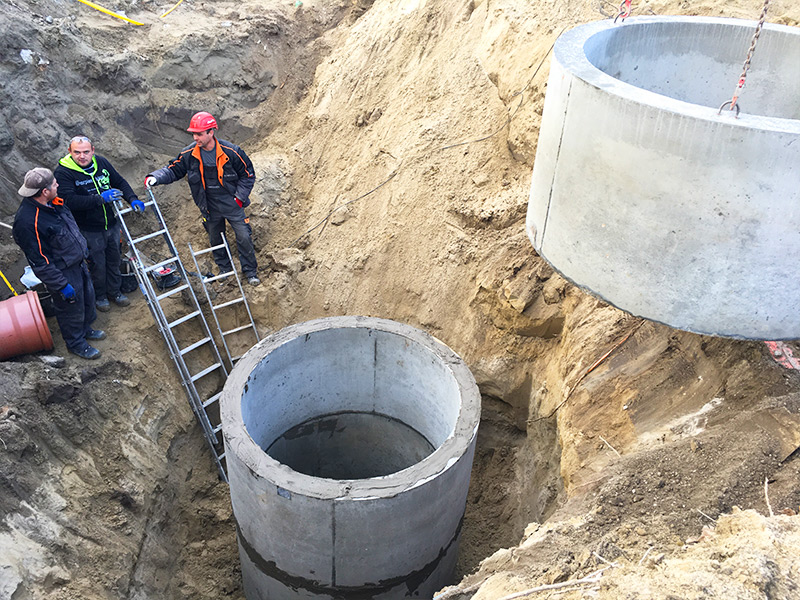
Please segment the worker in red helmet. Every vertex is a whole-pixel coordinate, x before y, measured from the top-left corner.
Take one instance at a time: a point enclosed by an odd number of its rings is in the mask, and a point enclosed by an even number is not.
[[[191,119],[187,131],[192,133],[194,142],[182,150],[177,157],[166,166],[147,175],[144,184],[149,187],[159,184],[168,184],[186,176],[192,196],[199,209],[212,247],[221,245],[228,221],[235,234],[239,259],[244,276],[251,285],[260,285],[255,252],[252,240],[252,231],[244,209],[251,204],[249,197],[255,182],[253,163],[241,148],[230,142],[216,138],[215,131],[218,127],[215,118],[207,112],[197,112]],[[233,267],[224,248],[217,248],[212,253],[221,274],[232,272]]]

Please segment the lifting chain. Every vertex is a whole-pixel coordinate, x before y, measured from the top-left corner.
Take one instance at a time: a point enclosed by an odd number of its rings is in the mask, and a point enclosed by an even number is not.
[[[623,20],[629,16],[631,12],[631,0],[622,0],[621,4],[620,2],[618,13],[613,22],[616,23],[619,18]]]
[[[765,0],[763,8],[757,25],[744,63],[742,72],[739,78],[731,101],[723,103],[718,110],[719,115],[724,107],[730,105],[729,110],[736,110],[736,116],[738,119],[739,111],[739,107],[737,103],[740,94],[745,84],[746,78],[756,46],[764,24],[770,1],[771,0]]]

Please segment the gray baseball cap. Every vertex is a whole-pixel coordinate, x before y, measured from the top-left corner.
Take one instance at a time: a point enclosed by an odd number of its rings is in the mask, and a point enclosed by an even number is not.
[[[41,190],[47,187],[53,182],[54,178],[53,172],[46,168],[38,167],[28,171],[25,175],[23,185],[18,191],[19,195],[23,197],[31,197],[39,194]]]

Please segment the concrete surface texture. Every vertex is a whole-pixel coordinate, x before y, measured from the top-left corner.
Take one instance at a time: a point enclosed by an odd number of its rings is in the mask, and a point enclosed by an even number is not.
[[[363,317],[336,317],[307,322],[281,330],[257,344],[239,362],[224,387],[221,409],[232,504],[237,527],[244,586],[247,599],[342,598],[429,598],[452,578],[480,415],[480,396],[472,375],[461,359],[442,343],[412,327],[387,320]],[[355,434],[345,433],[353,415],[369,419],[380,418],[414,432],[405,460],[415,456],[422,459],[399,471],[365,478],[391,447],[402,445],[408,431],[395,435],[395,425],[383,430],[393,437],[382,441],[368,434],[369,426],[356,427]],[[340,458],[325,457],[342,479],[318,477],[318,462],[305,455],[314,452],[341,454]],[[290,464],[294,450],[305,473],[292,469],[264,451],[283,438],[278,456]],[[394,454],[386,459],[389,471],[402,465]],[[285,443],[305,437],[313,440],[295,447]],[[373,454],[373,459],[361,461],[358,456]]]
[[[628,19],[622,24],[605,21],[582,25],[562,35],[555,45],[528,206],[527,232],[536,250],[566,277],[589,292],[630,313],[693,332],[751,339],[786,339],[800,337],[800,317],[795,300],[800,289],[791,258],[800,254],[800,71],[800,30],[768,23],[761,32],[740,102],[741,114],[718,108],[732,96],[757,23],[731,19],[684,17],[643,17]]]

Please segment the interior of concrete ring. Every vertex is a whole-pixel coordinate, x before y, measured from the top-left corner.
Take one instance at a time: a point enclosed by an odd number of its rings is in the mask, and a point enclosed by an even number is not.
[[[742,72],[742,49],[748,47],[753,36],[753,23],[720,20],[691,23],[681,23],[666,19],[654,19],[650,22],[631,21],[635,26],[607,29],[589,39],[584,47],[588,60],[597,68],[616,79],[639,88],[692,104],[718,109],[721,104],[714,91],[733,92],[732,84]],[[754,56],[747,75],[746,111],[750,114],[787,119],[800,119],[800,80],[795,66],[800,65],[800,45],[795,34],[775,27],[763,30],[758,40],[758,52]]]

